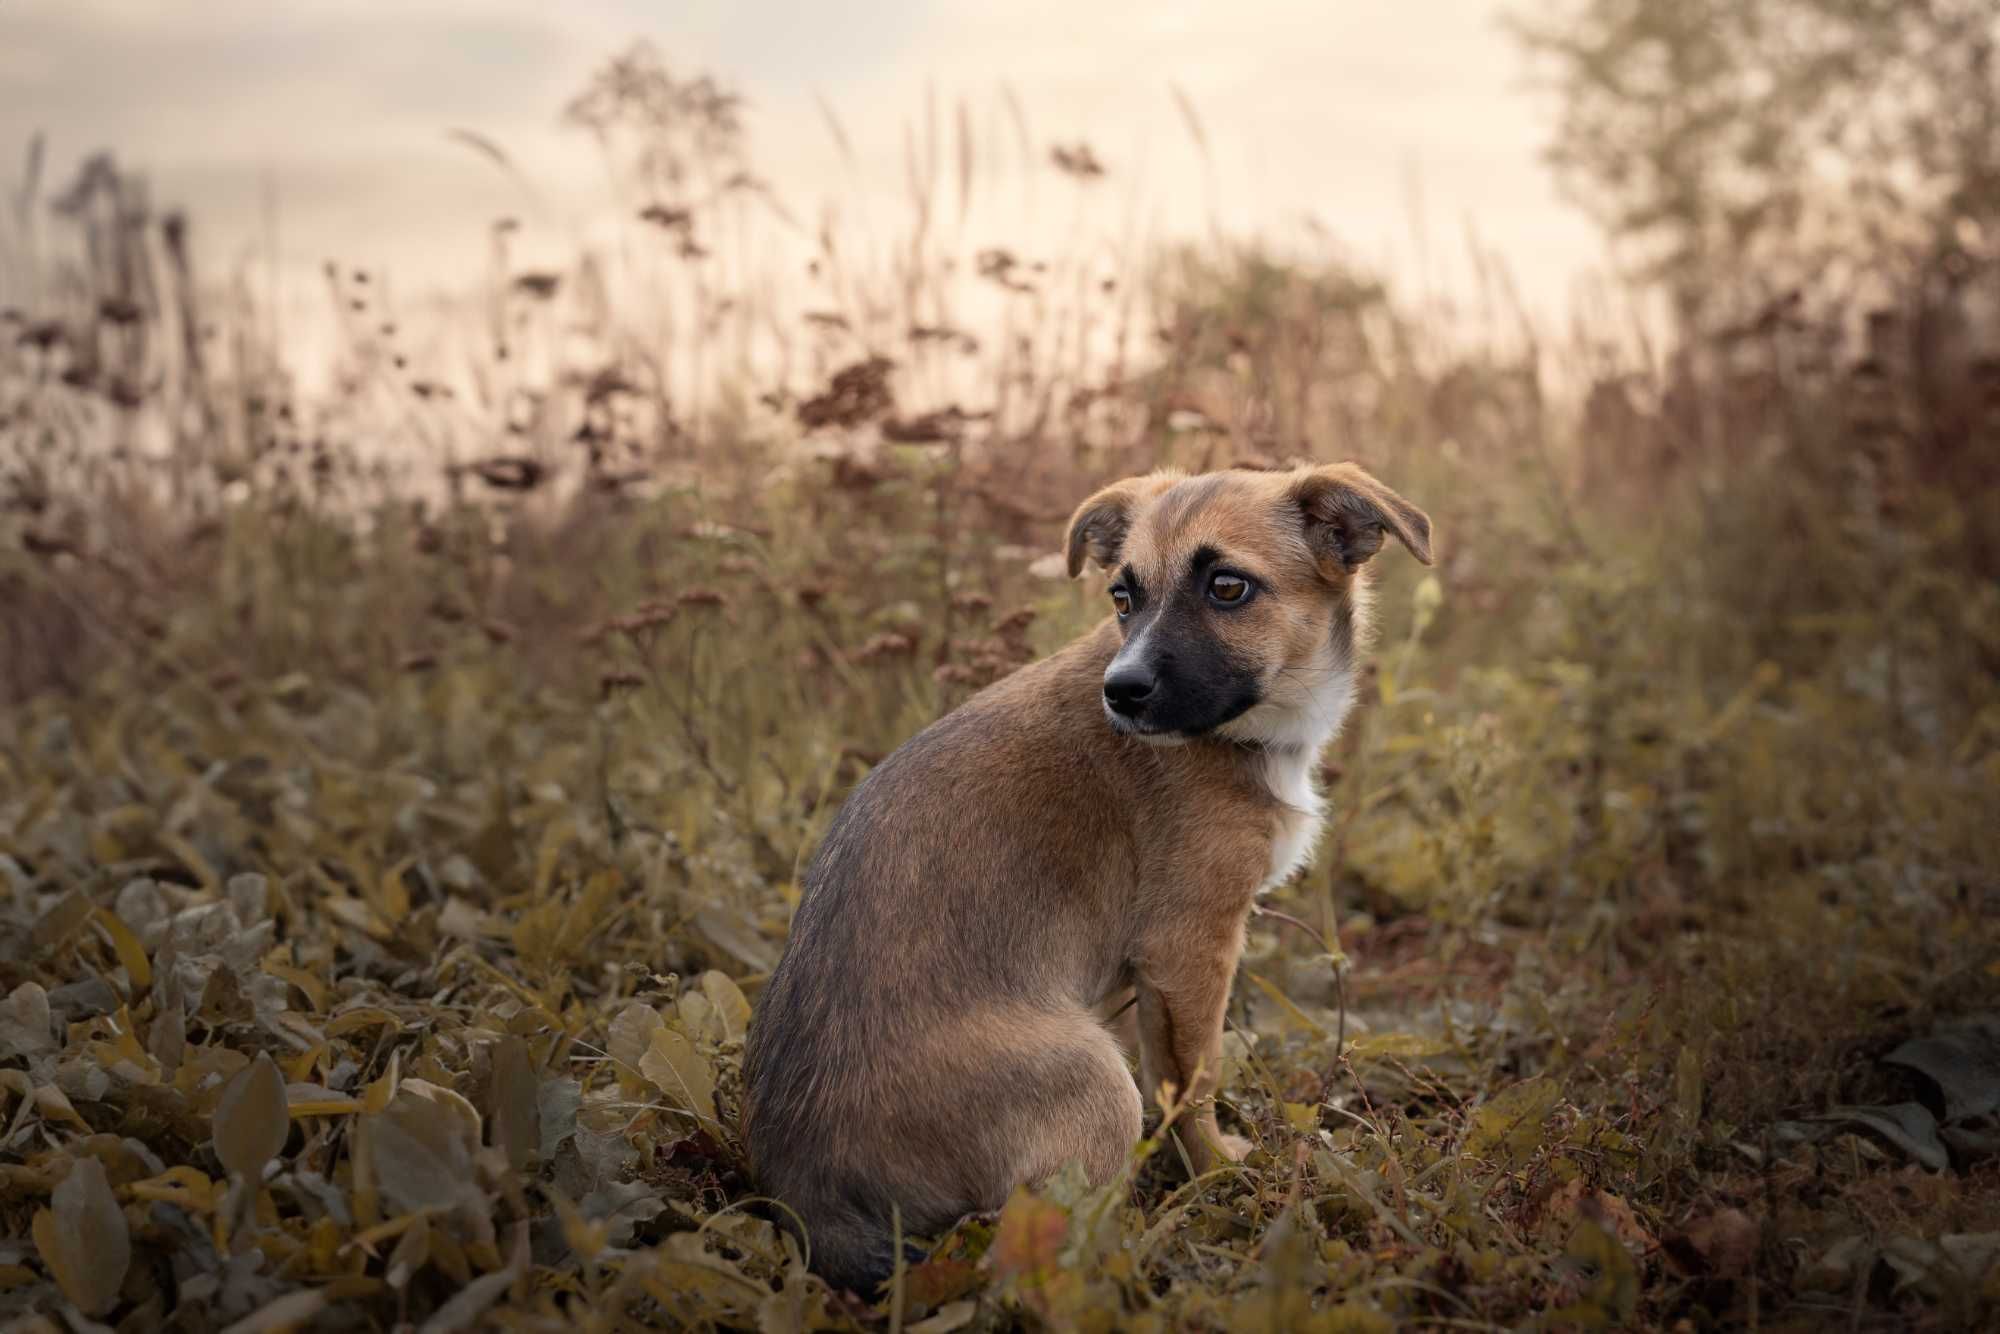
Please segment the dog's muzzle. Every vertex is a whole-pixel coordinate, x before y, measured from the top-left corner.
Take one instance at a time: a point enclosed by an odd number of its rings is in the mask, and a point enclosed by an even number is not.
[[[1103,696],[1106,707],[1120,718],[1135,722],[1141,719],[1150,700],[1157,696],[1159,684],[1157,674],[1142,664],[1123,666],[1114,664],[1104,677]]]

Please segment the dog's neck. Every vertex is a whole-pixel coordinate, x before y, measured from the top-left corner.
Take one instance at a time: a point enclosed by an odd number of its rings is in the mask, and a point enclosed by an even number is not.
[[[1217,731],[1222,738],[1262,754],[1264,763],[1296,763],[1312,769],[1321,751],[1338,734],[1353,706],[1360,669],[1360,656],[1369,641],[1371,600],[1367,583],[1357,574],[1333,606],[1330,629],[1321,637],[1312,660],[1281,672],[1260,703]]]
[[[1354,704],[1359,673],[1359,656],[1367,640],[1369,607],[1366,584],[1356,579],[1335,606],[1332,628],[1320,643],[1315,661],[1287,672],[1266,700],[1224,729],[1224,734],[1247,752],[1255,775],[1278,806],[1268,873],[1259,892],[1277,888],[1310,862],[1324,822],[1324,799],[1316,782],[1321,752],[1337,735]]]

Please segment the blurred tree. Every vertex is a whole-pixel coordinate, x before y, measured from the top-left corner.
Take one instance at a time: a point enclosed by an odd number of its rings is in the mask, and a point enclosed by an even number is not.
[[[1779,293],[1900,255],[1934,254],[1951,245],[1977,250],[2000,239],[2000,7],[1994,0],[1552,0],[1537,15],[1513,15],[1508,24],[1551,81],[1561,107],[1549,157],[1567,191],[1602,222],[1629,254],[1635,275],[1663,285],[1685,330],[1766,307]]]

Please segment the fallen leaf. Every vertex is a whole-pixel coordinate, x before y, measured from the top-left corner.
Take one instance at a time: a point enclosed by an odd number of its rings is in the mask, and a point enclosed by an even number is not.
[[[1736,1278],[1748,1273],[1755,1260],[1760,1238],[1759,1224],[1741,1209],[1725,1208],[1695,1220],[1679,1231],[1663,1238],[1662,1246],[1666,1254],[1685,1274],[1713,1274],[1723,1278]]]
[[[1897,1275],[1896,1291],[1915,1290],[1935,1299],[1978,1295],[2000,1260],[2000,1233],[1949,1235],[1934,1239],[1910,1235],[1892,1236],[1881,1244],[1881,1260]]]
[[[927,1318],[904,1326],[909,1334],[950,1334],[969,1325],[977,1314],[978,1303],[971,1299],[962,1299],[945,1304]]]
[[[1661,1243],[1638,1217],[1627,1201],[1615,1194],[1591,1188],[1582,1177],[1575,1177],[1564,1183],[1552,1193],[1543,1207],[1537,1230],[1554,1243],[1566,1238],[1579,1220],[1589,1221],[1613,1235],[1630,1250],[1641,1254],[1649,1252]]]
[[[413,1077],[401,1081],[399,1092],[441,1107],[455,1123],[457,1133],[465,1143],[474,1148],[481,1142],[481,1117],[469,1100],[454,1090],[427,1080]]]
[[[638,1063],[642,1074],[678,1105],[710,1121],[715,1119],[714,1076],[709,1063],[681,1033],[663,1026],[653,1032],[649,1047]]]
[[[2000,1111],[2000,1016],[1981,1016],[1903,1043],[1882,1060],[1917,1072],[1936,1085],[1942,1096],[1945,1122],[1960,1122],[1990,1116]]]
[[[510,1269],[495,1272],[474,1280],[441,1306],[420,1328],[422,1334],[448,1334],[471,1327],[513,1284],[517,1275]]]
[[[269,1301],[250,1314],[225,1327],[221,1334],[266,1334],[273,1331],[286,1331],[306,1327],[329,1303],[329,1297],[325,1289],[307,1288],[288,1293]]]
[[[0,1005],[0,1060],[14,1058],[31,1058],[55,1051],[51,1010],[45,989],[35,982],[23,982]]]
[[[509,1035],[491,1045],[492,1072],[490,1090],[494,1144],[504,1152],[510,1166],[517,1172],[525,1169],[541,1146],[539,1090],[524,1039]]]
[[[753,927],[734,914],[728,914],[713,905],[698,909],[692,924],[710,941],[754,972],[767,973],[775,966],[776,958],[771,946]]]
[[[1803,1288],[1814,1291],[1843,1293],[1851,1290],[1858,1274],[1874,1264],[1877,1253],[1873,1242],[1868,1236],[1856,1234],[1835,1242],[1802,1270],[1800,1281]]]
[[[365,1138],[370,1178],[383,1199],[399,1214],[428,1210],[447,1211],[479,1200],[474,1161],[479,1141],[476,1113],[469,1130],[465,1114],[446,1100],[425,1092],[437,1087],[409,1078],[381,1113],[362,1117],[355,1133]]]
[[[437,926],[440,932],[459,939],[478,942],[504,934],[503,928],[497,926],[493,918],[461,897],[451,896],[437,918]]]
[[[550,1191],[564,1242],[577,1260],[585,1263],[594,1262],[609,1244],[609,1228],[601,1223],[593,1223],[559,1191]]]
[[[51,1209],[37,1212],[31,1228],[40,1255],[66,1296],[87,1315],[101,1315],[115,1306],[131,1261],[131,1247],[127,1221],[110,1188],[103,1163],[92,1157],[79,1157],[52,1194]]]
[[[711,970],[702,975],[701,988],[722,1022],[724,1041],[740,1039],[745,1035],[752,1013],[752,1007],[735,981],[719,971]]]
[[[51,953],[82,927],[89,920],[92,910],[90,899],[79,890],[72,889],[36,920],[32,928],[31,939],[37,951],[45,955]]]
[[[180,1066],[185,1050],[185,1013],[177,994],[163,995],[156,990],[156,1012],[147,1036],[147,1050],[160,1064],[164,1073],[171,1078]]]
[[[231,1173],[253,1183],[261,1180],[264,1165],[281,1151],[289,1131],[290,1119],[285,1081],[267,1052],[262,1052],[227,1083],[212,1117],[212,1140],[217,1156]]]
[[[576,1133],[578,1113],[583,1099],[580,1082],[570,1078],[553,1078],[540,1081],[537,1096],[540,1156],[545,1160],[553,1159],[562,1143]]]
[[[119,918],[132,928],[149,951],[157,947],[165,937],[172,911],[157,882],[147,877],[138,877],[124,883],[114,901],[113,910]]]
[[[1940,1127],[1938,1136],[1963,1161],[1970,1162],[1977,1159],[2000,1155],[2000,1129],[1986,1130],[1953,1124]]]
[[[910,1267],[905,1274],[905,1289],[907,1300],[919,1309],[951,1301],[976,1290],[980,1284],[979,1268],[974,1260],[946,1254],[934,1254],[927,1259]]]
[[[1016,1278],[1032,1282],[1051,1276],[1059,1267],[1059,1254],[1069,1226],[1069,1215],[1061,1207],[1037,1195],[1024,1186],[1016,1188],[1001,1211],[992,1245],[987,1253],[993,1273],[1001,1279]]]
[[[633,1003],[620,1010],[608,1026],[606,1053],[622,1073],[639,1078],[641,1060],[650,1046],[653,1034],[664,1025],[660,1015],[653,1007],[640,1003]]]
[[[33,1100],[44,1117],[64,1121],[87,1133],[92,1129],[77,1111],[64,1091],[54,1084],[43,1084],[34,1089]]]
[[[651,1220],[665,1210],[666,1205],[655,1190],[640,1182],[606,1183],[584,1198],[577,1208],[583,1220],[603,1226],[606,1244],[618,1246],[629,1244],[637,1223]]]
[[[724,1039],[723,1024],[713,1005],[705,994],[697,990],[690,990],[682,993],[676,1001],[675,1008],[679,1026],[684,1034],[698,1041],[718,1043]]]
[[[1835,1107],[1809,1120],[1836,1126],[1858,1126],[1874,1132],[1923,1165],[1938,1172],[1949,1168],[1949,1156],[1937,1133],[1937,1121],[1920,1103],[1908,1102],[1893,1105]]]
[[[418,1216],[413,1224],[403,1231],[390,1255],[383,1277],[392,1288],[402,1290],[429,1260],[432,1230],[427,1217]]]
[[[135,992],[150,988],[152,980],[152,969],[146,951],[137,934],[114,913],[104,909],[95,909],[92,915],[93,922],[105,932],[127,973],[131,989]]]
[[[2000,1287],[2000,1232],[1948,1234],[1939,1237],[1940,1249],[1968,1281],[1983,1284],[1982,1295],[1989,1299],[1996,1295],[1995,1289]]]
[[[287,1083],[286,1088],[287,1111],[292,1118],[341,1115],[361,1112],[364,1104],[358,1099],[334,1092],[321,1085],[306,1083]]]
[[[1581,1214],[1611,1233],[1630,1250],[1643,1253],[1653,1250],[1659,1241],[1637,1216],[1627,1201],[1620,1196],[1606,1191],[1593,1191],[1584,1197],[1578,1206]]]

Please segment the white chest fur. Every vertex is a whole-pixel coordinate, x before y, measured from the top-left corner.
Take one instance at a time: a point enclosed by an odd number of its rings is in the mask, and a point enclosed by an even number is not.
[[[1281,885],[1310,862],[1323,826],[1324,801],[1315,781],[1322,751],[1338,732],[1353,704],[1354,676],[1345,663],[1337,663],[1317,675],[1316,687],[1281,711],[1272,708],[1263,719],[1261,777],[1277,804],[1268,870],[1260,894]]]
[[[1320,660],[1305,668],[1286,673],[1260,703],[1221,731],[1231,739],[1258,746],[1262,780],[1277,804],[1267,875],[1257,891],[1263,893],[1282,884],[1310,861],[1323,825],[1323,800],[1314,781],[1322,750],[1338,733],[1353,704],[1356,681],[1351,659],[1337,653],[1329,640]]]
[[[1318,762],[1318,747],[1265,752],[1263,779],[1280,806],[1275,818],[1275,835],[1270,852],[1269,870],[1258,892],[1262,894],[1285,883],[1310,861],[1324,824],[1323,799],[1316,786],[1313,772]]]

